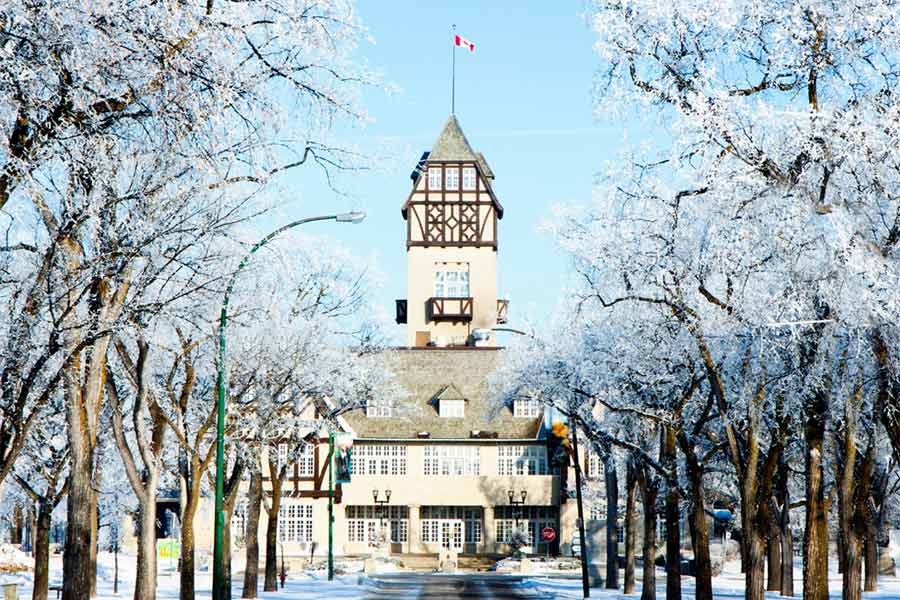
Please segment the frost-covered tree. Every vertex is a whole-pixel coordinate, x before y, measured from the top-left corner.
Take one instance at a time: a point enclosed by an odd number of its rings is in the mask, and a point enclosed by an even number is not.
[[[92,589],[95,495],[91,485],[110,336],[128,318],[149,318],[172,298],[165,283],[174,273],[189,274],[202,286],[210,282],[203,252],[228,227],[260,209],[248,207],[244,200],[278,173],[308,162],[338,168],[347,156],[328,148],[325,132],[339,116],[360,117],[355,91],[368,75],[350,60],[350,53],[365,34],[350,3],[297,0],[213,0],[196,4],[123,4],[70,0],[40,4],[16,0],[0,8],[0,206],[14,220],[2,256],[16,259],[2,279],[9,310],[3,310],[6,339],[0,371],[4,417],[0,439],[0,478],[6,475],[38,408],[57,384],[64,389],[69,426],[71,460],[65,569],[67,600]]]

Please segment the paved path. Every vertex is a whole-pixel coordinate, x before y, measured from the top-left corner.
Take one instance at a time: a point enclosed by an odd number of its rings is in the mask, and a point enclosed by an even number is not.
[[[427,600],[461,599],[530,600],[541,597],[534,590],[522,589],[521,585],[522,577],[490,574],[481,574],[453,575],[404,574],[392,575],[378,575],[376,581],[376,589],[365,598],[369,600],[408,599]]]

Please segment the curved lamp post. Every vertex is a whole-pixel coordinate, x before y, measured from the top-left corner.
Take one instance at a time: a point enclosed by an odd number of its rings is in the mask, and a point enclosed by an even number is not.
[[[213,569],[213,600],[224,600],[228,598],[223,561],[223,550],[225,517],[224,508],[224,441],[225,419],[225,376],[227,311],[230,297],[239,274],[249,263],[255,253],[273,239],[285,231],[310,222],[331,220],[348,223],[361,223],[365,218],[365,212],[353,212],[305,218],[284,225],[264,237],[254,245],[241,261],[228,282],[220,311],[217,386],[217,429],[214,546]]]

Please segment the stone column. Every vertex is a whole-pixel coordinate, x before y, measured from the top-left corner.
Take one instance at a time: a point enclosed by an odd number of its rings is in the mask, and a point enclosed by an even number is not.
[[[408,542],[407,553],[417,553],[421,552],[420,535],[421,528],[420,517],[420,505],[409,505],[408,536]]]
[[[496,533],[494,521],[494,506],[484,506],[483,509],[484,529],[483,552],[488,553],[492,553],[497,551],[496,544]]]

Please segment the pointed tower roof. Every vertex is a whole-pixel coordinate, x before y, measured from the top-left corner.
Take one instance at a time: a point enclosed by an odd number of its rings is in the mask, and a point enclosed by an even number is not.
[[[448,118],[441,132],[430,151],[423,152],[415,168],[410,175],[414,188],[401,210],[404,219],[407,219],[407,211],[409,203],[415,190],[415,185],[419,178],[425,171],[429,162],[473,162],[477,164],[486,189],[496,207],[498,219],[503,217],[503,208],[497,199],[492,189],[491,180],[495,179],[494,175],[482,153],[474,151],[463,132],[455,115],[451,114]]]
[[[478,161],[480,156],[472,149],[455,116],[451,114],[445,124],[444,128],[434,144],[427,160],[431,161]]]

